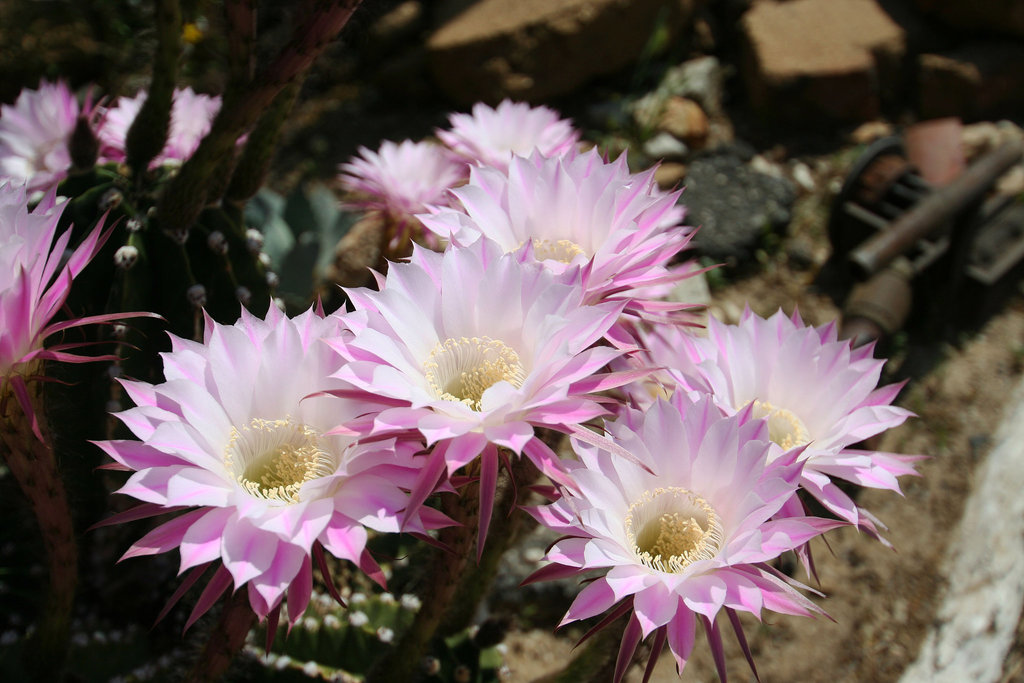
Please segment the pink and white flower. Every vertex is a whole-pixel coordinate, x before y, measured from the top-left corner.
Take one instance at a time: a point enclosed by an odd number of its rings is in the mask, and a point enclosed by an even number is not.
[[[921,457],[853,449],[855,444],[903,423],[913,413],[891,404],[903,385],[895,384],[877,388],[884,361],[874,359],[872,345],[853,349],[848,340],[838,341],[835,322],[817,328],[805,325],[796,312],[791,318],[779,311],[766,320],[746,309],[737,325],[727,325],[710,318],[706,338],[666,326],[657,328],[647,343],[652,364],[667,366],[669,375],[683,388],[710,395],[726,413],[737,413],[751,404],[754,416],[766,418],[777,453],[799,451],[804,466],[800,485],[838,517],[873,532],[873,520],[831,481],[834,476],[866,487],[899,491],[898,477],[915,473],[912,463]]]
[[[119,492],[145,502],[106,524],[174,511],[182,512],[138,540],[124,558],[180,550],[182,572],[192,570],[191,582],[212,563],[220,564],[192,614],[190,622],[206,611],[232,583],[236,589],[246,585],[251,608],[262,618],[275,611],[287,594],[289,618],[295,622],[310,600],[312,559],[324,550],[352,562],[379,580],[379,569],[366,550],[367,529],[388,533],[405,529],[420,533],[444,523],[442,516],[427,507],[411,515],[403,514],[417,470],[412,456],[423,444],[390,440],[363,443],[352,436],[328,433],[338,420],[363,412],[362,404],[332,396],[310,394],[343,386],[330,378],[342,362],[322,340],[340,332],[340,320],[310,311],[289,320],[272,305],[265,321],[246,313],[231,327],[207,320],[204,344],[172,337],[172,351],[163,355],[166,382],[156,385],[133,381],[122,382],[137,407],[116,414],[140,440],[112,440],[98,443],[117,463],[114,468],[135,471]]]
[[[38,90],[26,89],[21,92],[13,105],[0,105],[0,181],[7,179],[16,185],[26,184],[29,191],[44,190],[55,185],[66,176],[72,162],[69,147],[69,141],[76,124],[80,109],[77,101],[65,82],[50,83],[43,81]]]
[[[424,230],[415,215],[450,204],[449,189],[466,182],[469,166],[445,147],[428,142],[416,142],[406,140],[398,144],[385,140],[376,153],[360,146],[358,156],[340,166],[342,184],[351,194],[345,203],[359,208],[380,211],[388,217],[395,233],[393,241],[396,245],[414,237],[433,248],[441,246],[433,233]]]
[[[599,569],[609,570],[582,589],[563,618],[564,624],[611,611],[607,621],[631,612],[621,647],[615,680],[620,680],[640,640],[655,632],[651,663],[667,642],[681,672],[691,654],[698,619],[702,622],[717,658],[720,676],[725,679],[716,617],[724,609],[745,646],[735,611],[747,611],[759,617],[763,609],[794,615],[810,615],[820,610],[764,564],[835,526],[835,522],[811,517],[771,519],[796,492],[801,464],[793,457],[771,460],[766,423],[744,415],[726,416],[706,397],[693,403],[680,391],[669,401],[659,399],[645,412],[626,409],[617,421],[606,423],[607,435],[616,446],[626,450],[636,461],[575,439],[573,446],[580,460],[569,471],[579,490],[564,489],[556,503],[530,511],[541,523],[568,536],[553,544],[546,557],[550,562],[527,581],[573,576]]]
[[[221,97],[195,93],[191,88],[175,89],[167,141],[163,149],[150,163],[151,168],[166,163],[179,163],[187,159],[194,153],[203,137],[209,132],[213,121],[221,106]],[[121,162],[125,160],[125,147],[128,131],[148,94],[141,90],[134,98],[120,97],[115,105],[104,113],[97,135],[101,143],[100,156],[109,161]]]
[[[41,360],[80,362],[99,359],[94,356],[81,356],[72,352],[79,344],[55,344],[44,348],[44,340],[62,330],[94,322],[104,322],[123,316],[97,316],[52,322],[67,300],[73,279],[81,272],[97,252],[105,239],[98,224],[62,264],[71,234],[70,229],[57,237],[57,226],[66,203],[58,201],[52,188],[30,212],[25,187],[0,181],[0,389],[5,394],[10,388],[16,393],[27,415],[33,415],[25,390],[25,374],[31,374],[34,363]]]
[[[429,142],[416,142],[406,140],[398,144],[384,140],[376,153],[362,146],[357,157],[340,166],[342,186],[355,195],[347,202],[363,208],[380,210],[397,217],[407,217],[427,211],[429,206],[448,204],[447,191],[468,178],[468,166],[443,147]]]
[[[413,499],[425,497],[447,467],[449,474],[483,454],[481,495],[485,530],[498,462],[497,445],[531,458],[542,470],[557,478],[559,469],[557,458],[535,436],[534,427],[550,427],[563,430],[606,412],[586,394],[601,387],[605,376],[597,374],[619,352],[607,347],[592,347],[619,316],[621,308],[613,304],[586,306],[579,285],[561,281],[537,264],[522,263],[487,239],[439,254],[417,247],[408,263],[392,263],[378,293],[367,289],[347,290],[357,310],[345,316],[352,334],[331,342],[349,361],[334,375],[362,390],[365,399],[386,403],[368,428],[376,435],[416,430],[431,444],[438,444]]]
[[[507,174],[491,168],[473,168],[469,183],[453,191],[462,207],[419,217],[427,228],[457,244],[469,244],[482,236],[495,241],[507,252],[519,251],[523,259],[536,259],[557,274],[579,266],[588,304],[611,300],[623,302],[629,312],[660,319],[687,306],[654,300],[668,293],[673,283],[691,272],[668,264],[688,245],[692,231],[681,225],[683,210],[676,205],[681,192],[664,193],[654,184],[653,170],[640,174],[630,174],[624,155],[614,162],[605,162],[595,149],[582,153],[569,153],[557,158],[513,157]]]
[[[479,164],[506,171],[513,155],[529,156],[536,151],[546,157],[559,156],[575,148],[580,136],[570,121],[561,118],[557,112],[545,106],[532,107],[528,104],[503,100],[495,109],[483,103],[475,103],[471,114],[454,113],[449,116],[450,130],[437,129],[436,133],[439,139],[453,151]]]

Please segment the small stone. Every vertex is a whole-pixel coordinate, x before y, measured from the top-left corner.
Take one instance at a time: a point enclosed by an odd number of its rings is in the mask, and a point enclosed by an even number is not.
[[[817,185],[809,167],[804,163],[797,161],[791,167],[792,180],[801,188],[809,192],[815,190]]]
[[[867,121],[860,125],[850,134],[849,139],[852,144],[868,144],[878,139],[889,136],[893,134],[893,126],[885,121]]]
[[[673,96],[666,101],[659,122],[659,130],[669,133],[692,148],[702,148],[707,141],[709,133],[708,117],[698,103],[685,97]]]
[[[689,149],[686,144],[671,134],[666,132],[662,132],[657,134],[644,143],[643,149],[644,154],[654,159],[677,159],[684,158],[689,151]]]
[[[654,175],[654,180],[662,190],[671,190],[677,188],[682,182],[686,176],[687,168],[685,164],[677,162],[664,162],[656,168]]]

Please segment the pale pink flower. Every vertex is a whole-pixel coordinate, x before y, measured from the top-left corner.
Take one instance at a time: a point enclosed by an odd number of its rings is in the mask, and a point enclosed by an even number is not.
[[[288,614],[293,623],[304,611],[310,598],[312,563],[324,551],[354,563],[379,580],[379,568],[366,550],[367,529],[394,533],[403,528],[421,533],[443,520],[429,507],[409,516],[402,513],[417,471],[412,457],[423,445],[383,440],[364,444],[352,436],[328,433],[338,420],[361,413],[362,405],[330,395],[307,395],[344,386],[328,377],[339,369],[341,359],[321,340],[340,331],[338,319],[309,311],[291,320],[272,305],[265,321],[246,313],[231,327],[207,320],[204,344],[172,337],[172,352],[163,354],[165,383],[122,382],[137,407],[116,414],[139,439],[99,442],[120,468],[135,471],[119,491],[146,503],[105,523],[110,523],[175,511],[183,512],[134,543],[124,558],[180,550],[182,572],[192,569],[191,582],[211,563],[220,563],[189,622],[205,612],[230,585],[247,587],[250,605],[261,618],[275,611],[287,594]]]
[[[877,387],[884,361],[874,359],[872,345],[853,349],[848,340],[838,341],[835,322],[817,328],[805,325],[796,312],[791,318],[779,311],[766,320],[746,309],[737,325],[726,325],[711,317],[706,338],[666,326],[658,327],[646,340],[651,364],[667,367],[669,376],[687,390],[710,394],[724,411],[735,414],[753,403],[753,415],[768,419],[770,435],[779,452],[799,450],[804,466],[800,485],[838,517],[873,532],[874,521],[831,481],[834,476],[862,486],[900,491],[897,477],[914,473],[912,463],[921,457],[855,449],[851,446],[904,422],[913,413],[892,404],[903,384]]]
[[[71,164],[69,141],[80,111],[77,100],[63,81],[51,84],[43,80],[38,90],[24,89],[13,105],[0,105],[0,181],[7,179],[16,185],[26,184],[29,191],[44,190],[55,185],[66,176]]]
[[[150,163],[151,168],[166,163],[179,163],[187,159],[194,153],[203,137],[209,132],[213,121],[221,106],[221,97],[195,93],[191,88],[175,89],[167,140],[163,149]],[[101,144],[100,156],[105,160],[120,162],[125,160],[125,146],[128,131],[147,96],[146,91],[140,91],[134,98],[120,97],[114,106],[104,112],[97,134]]]
[[[378,293],[367,289],[347,290],[357,310],[345,316],[352,334],[331,342],[349,361],[334,375],[363,390],[365,400],[388,404],[372,420],[372,433],[385,434],[411,430],[420,432],[430,444],[437,444],[415,498],[426,495],[447,467],[450,474],[483,453],[481,494],[486,512],[480,529],[486,529],[498,459],[495,445],[528,455],[542,470],[557,478],[558,460],[533,433],[536,426],[564,430],[605,412],[589,395],[608,377],[596,374],[619,352],[607,347],[593,347],[621,312],[617,305],[584,306],[580,286],[561,281],[537,264],[522,263],[486,239],[469,246],[451,249],[441,254],[416,248],[409,263],[392,263]]]
[[[626,409],[617,421],[605,424],[610,442],[636,460],[574,438],[573,447],[580,459],[569,470],[578,490],[564,489],[556,503],[530,511],[543,524],[567,536],[553,544],[545,558],[552,563],[537,571],[528,581],[608,571],[589,583],[577,596],[561,623],[565,624],[611,611],[604,623],[630,612],[622,643],[615,679],[621,678],[639,641],[654,633],[652,662],[667,642],[681,672],[691,654],[698,619],[708,633],[721,678],[725,679],[717,617],[724,609],[746,649],[735,611],[748,611],[759,618],[763,609],[804,616],[821,611],[764,563],[834,527],[838,523],[811,517],[771,519],[796,492],[800,466],[792,457],[771,462],[766,424],[747,415],[726,416],[706,397],[692,403],[681,391],[670,402],[659,399],[644,413]]]
[[[445,148],[429,142],[416,142],[406,140],[398,144],[384,140],[376,153],[362,146],[358,155],[339,167],[342,184],[353,196],[347,202],[360,207],[380,210],[398,217],[407,217],[427,211],[430,205],[446,205],[448,190],[464,181],[468,176],[468,167]]]
[[[471,114],[454,113],[449,116],[450,130],[437,129],[436,134],[441,141],[458,154],[479,164],[506,170],[513,155],[529,156],[536,151],[547,157],[558,156],[574,149],[579,137],[571,122],[560,118],[558,113],[545,106],[532,107],[528,104],[503,100],[495,109],[483,103],[475,103]]]
[[[468,244],[482,236],[494,240],[507,252],[518,251],[523,259],[537,259],[555,273],[582,267],[582,283],[586,291],[585,301],[591,304],[611,300],[624,302],[627,312],[658,320],[672,319],[671,314],[687,307],[683,304],[672,304],[655,299],[668,293],[672,284],[693,271],[668,265],[687,247],[692,231],[681,225],[683,210],[676,205],[681,192],[663,193],[653,180],[653,170],[638,174],[630,173],[624,156],[613,162],[605,162],[596,150],[549,159],[536,154],[531,158],[513,157],[507,174],[491,168],[473,168],[469,184],[452,191],[463,207],[419,216],[426,228],[457,244]]]
[[[30,212],[25,188],[0,181],[0,388],[6,393],[9,383],[29,416],[33,414],[25,392],[24,375],[37,360],[52,360],[66,362],[82,362],[101,358],[93,356],[81,356],[71,352],[81,344],[58,344],[44,347],[44,340],[59,331],[88,323],[109,321],[118,317],[106,315],[52,322],[66,301],[74,278],[82,271],[99,249],[106,237],[98,224],[68,258],[66,252],[71,234],[70,228],[58,237],[56,228],[67,202],[58,203],[52,188]]]
[[[406,140],[398,144],[385,140],[376,153],[362,146],[357,156],[339,167],[342,186],[351,193],[345,203],[366,210],[378,210],[387,215],[394,225],[396,244],[414,235],[432,248],[441,246],[433,233],[424,230],[415,215],[447,205],[450,200],[449,189],[465,182],[470,167],[445,147],[428,142],[416,142]]]

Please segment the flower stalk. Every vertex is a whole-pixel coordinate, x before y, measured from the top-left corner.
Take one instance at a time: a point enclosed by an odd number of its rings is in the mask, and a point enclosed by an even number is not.
[[[449,550],[435,549],[432,563],[425,574],[420,594],[430,598],[424,601],[413,622],[394,649],[399,656],[391,654],[379,660],[367,676],[368,683],[415,680],[417,668],[422,660],[431,641],[437,633],[447,610],[458,590],[474,572],[475,568],[470,562],[474,540],[478,532],[480,504],[480,483],[474,481],[465,485],[457,495],[447,495],[441,498],[441,510],[458,524],[439,531],[438,541]]]
[[[43,407],[42,382],[34,381],[26,384],[35,417],[26,414],[11,388],[12,382],[4,382],[0,405],[0,447],[7,465],[29,503],[39,529],[47,555],[48,583],[44,604],[36,626],[36,630],[25,651],[25,664],[34,680],[58,680],[67,655],[71,615],[77,583],[78,554],[72,518],[65,487],[48,436]],[[37,364],[26,373],[29,378],[40,368]],[[39,438],[32,427],[34,419],[43,438]]]
[[[247,634],[256,621],[256,616],[250,606],[246,590],[239,590],[234,592],[224,604],[219,621],[209,635],[205,646],[186,680],[198,683],[209,683],[220,680],[236,654],[244,645]]]

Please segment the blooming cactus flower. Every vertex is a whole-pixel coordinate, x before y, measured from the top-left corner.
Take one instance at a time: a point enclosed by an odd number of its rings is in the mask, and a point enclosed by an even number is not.
[[[399,217],[407,217],[427,211],[429,206],[447,204],[447,190],[464,181],[468,174],[468,167],[445,148],[432,143],[406,140],[398,144],[384,140],[376,153],[362,146],[357,157],[340,166],[342,185],[355,195],[351,203],[368,208],[378,209]]]
[[[246,313],[231,327],[207,320],[204,344],[172,337],[172,351],[163,355],[166,382],[156,385],[132,381],[122,382],[137,407],[116,414],[139,439],[98,442],[121,468],[135,471],[119,492],[147,503],[113,522],[190,508],[138,540],[124,558],[180,550],[182,572],[194,568],[201,573],[211,561],[222,563],[193,612],[192,621],[205,611],[230,584],[247,586],[250,605],[261,618],[275,610],[287,593],[288,611],[293,624],[310,601],[311,561],[324,549],[377,577],[379,569],[366,550],[367,530],[424,532],[444,521],[427,507],[412,515],[402,515],[409,495],[400,487],[411,486],[417,472],[411,456],[423,445],[383,440],[363,444],[352,436],[327,433],[340,416],[354,416],[363,406],[334,396],[306,396],[340,384],[328,376],[337,371],[341,361],[321,339],[339,332],[339,320],[309,311],[290,320],[272,305],[265,321]]]
[[[398,144],[385,140],[376,153],[360,146],[359,156],[340,166],[342,184],[351,194],[347,202],[353,206],[381,211],[389,218],[394,227],[393,248],[414,236],[432,248],[441,246],[434,233],[424,230],[415,215],[449,203],[448,189],[464,182],[468,176],[468,165],[443,146],[427,142],[416,142],[406,140]]]
[[[680,225],[684,212],[676,205],[680,192],[662,193],[653,181],[653,170],[640,174],[630,173],[624,156],[608,164],[595,150],[548,159],[538,155],[512,158],[507,175],[491,168],[473,168],[470,183],[453,191],[463,207],[420,217],[426,227],[457,244],[468,244],[482,235],[499,243],[508,253],[529,245],[533,257],[557,273],[580,265],[588,304],[612,299],[625,301],[627,310],[656,317],[660,313],[685,307],[652,300],[668,292],[672,283],[685,276],[684,271],[667,266],[688,243],[691,231]]]
[[[49,360],[79,362],[98,359],[72,353],[75,344],[59,344],[44,348],[43,341],[60,330],[93,322],[102,322],[125,316],[96,316],[59,322],[51,322],[67,299],[73,279],[82,271],[99,249],[105,238],[98,224],[62,265],[71,234],[69,230],[57,237],[57,226],[66,203],[58,203],[53,189],[29,212],[25,187],[0,182],[0,390],[14,389],[28,415],[32,414],[24,390],[24,374],[30,370],[34,361]]]
[[[596,375],[619,352],[607,347],[591,347],[617,318],[622,308],[614,305],[585,306],[581,287],[561,281],[537,264],[521,263],[488,239],[440,254],[417,247],[408,263],[392,263],[378,293],[364,288],[347,291],[357,310],[346,317],[352,335],[330,342],[350,360],[334,375],[364,391],[365,399],[388,403],[372,420],[372,432],[382,434],[411,430],[420,432],[430,444],[439,443],[414,498],[425,497],[445,468],[451,473],[483,453],[481,493],[485,532],[493,486],[497,463],[495,444],[526,455],[551,476],[558,477],[557,457],[540,455],[542,445],[533,432],[536,426],[564,429],[606,412],[585,394],[596,389],[604,377]]]
[[[795,493],[801,464],[793,457],[771,461],[766,422],[743,415],[726,416],[706,397],[691,403],[685,393],[677,392],[670,401],[659,399],[644,412],[627,409],[618,420],[605,424],[611,442],[631,453],[637,463],[598,446],[574,440],[573,446],[580,460],[569,469],[578,490],[565,489],[554,504],[530,510],[541,523],[567,536],[553,544],[545,558],[551,562],[527,580],[572,576],[600,568],[609,570],[582,589],[563,618],[563,624],[598,615],[618,605],[608,618],[631,612],[619,657],[616,680],[622,676],[640,639],[656,633],[653,652],[656,657],[666,640],[681,672],[692,651],[697,619],[701,619],[720,662],[721,642],[714,620],[725,609],[744,644],[735,611],[747,611],[759,617],[764,608],[787,614],[808,615],[820,610],[764,564],[838,524],[813,517],[771,519]]]
[[[915,473],[912,464],[921,457],[859,450],[849,447],[904,422],[913,413],[892,404],[902,385],[898,384],[876,388],[884,361],[872,358],[873,346],[853,349],[848,341],[838,341],[835,322],[817,328],[804,325],[797,312],[788,318],[781,310],[765,320],[747,308],[737,325],[727,325],[710,318],[706,338],[661,326],[655,333],[663,338],[649,345],[654,364],[668,366],[670,375],[685,388],[712,395],[718,406],[732,414],[752,405],[754,415],[768,420],[770,436],[780,452],[799,449],[804,466],[800,484],[836,516],[873,532],[873,521],[830,480],[834,476],[863,486],[899,491],[898,476]]]
[[[450,130],[437,129],[436,133],[439,139],[455,152],[479,164],[505,170],[514,154],[528,156],[536,151],[547,157],[559,156],[573,149],[580,136],[569,121],[560,118],[558,113],[545,106],[532,107],[528,104],[503,100],[495,109],[483,103],[475,103],[471,114],[454,113],[449,116]]]
[[[164,148],[150,163],[151,168],[168,162],[179,163],[187,159],[194,153],[203,137],[209,132],[213,120],[221,107],[221,98],[198,93],[187,87],[175,90],[172,107],[170,128]],[[114,106],[105,112],[97,133],[101,146],[100,154],[105,160],[121,162],[125,160],[125,147],[128,131],[148,94],[142,90],[134,98],[120,97]]]
[[[13,104],[0,106],[0,181],[7,179],[16,185],[26,183],[29,191],[42,190],[55,185],[66,176],[71,164],[69,142],[79,114],[78,102],[63,80],[53,84],[43,81],[38,90],[24,89]]]

